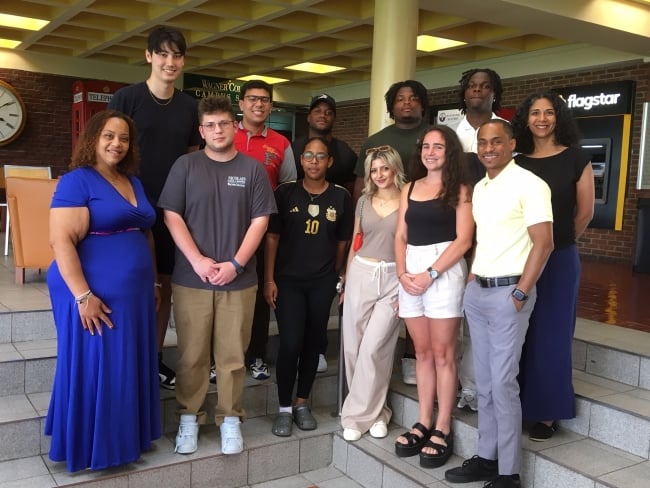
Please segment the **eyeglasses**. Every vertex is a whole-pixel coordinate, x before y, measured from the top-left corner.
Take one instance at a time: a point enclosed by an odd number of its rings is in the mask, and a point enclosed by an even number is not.
[[[366,155],[373,153],[389,152],[392,150],[394,150],[392,146],[386,145],[382,145],[382,146],[370,148],[366,150]]]
[[[202,124],[201,127],[203,127],[207,132],[211,132],[215,130],[217,126],[218,126],[220,130],[224,130],[233,125],[234,120],[221,120],[223,121],[215,122],[210,122],[206,124]]]
[[[306,161],[309,162],[316,158],[317,161],[321,162],[326,161],[329,157],[330,156],[326,153],[322,152],[315,153],[310,151],[307,151],[302,154],[302,158]]]
[[[246,95],[244,98],[249,102],[253,104],[257,103],[258,101],[262,103],[263,104],[267,104],[271,101],[270,97],[266,96],[262,96]]]

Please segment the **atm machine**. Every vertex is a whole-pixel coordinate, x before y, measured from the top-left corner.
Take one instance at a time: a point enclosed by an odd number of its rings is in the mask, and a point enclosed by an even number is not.
[[[588,227],[597,228],[622,230],[624,206],[629,168],[631,139],[631,126],[633,114],[635,87],[635,81],[622,81],[605,84],[573,87],[554,88],[554,90],[563,96],[575,116],[583,138],[580,143],[584,150],[592,155],[591,160],[594,174],[595,194],[594,217]]]

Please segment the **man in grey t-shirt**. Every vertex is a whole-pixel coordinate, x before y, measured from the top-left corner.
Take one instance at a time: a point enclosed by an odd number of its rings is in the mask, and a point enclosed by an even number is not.
[[[176,161],[170,171],[158,204],[164,210],[165,222],[176,244],[176,263],[172,277],[175,320],[178,340],[176,398],[179,405],[180,423],[174,451],[183,454],[194,453],[198,447],[198,425],[206,421],[206,412],[201,410],[208,387],[211,347],[216,367],[218,396],[214,422],[220,426],[222,453],[236,454],[244,450],[240,424],[245,414],[242,404],[242,398],[245,374],[244,355],[250,339],[257,280],[254,254],[267,228],[269,215],[276,212],[275,200],[265,170],[257,161],[237,151],[234,146],[235,118],[230,101],[224,97],[208,97],[199,103],[200,132],[206,145],[204,150],[182,156]]]

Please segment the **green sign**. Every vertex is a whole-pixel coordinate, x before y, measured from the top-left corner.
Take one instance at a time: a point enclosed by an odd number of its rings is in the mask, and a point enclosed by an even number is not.
[[[201,99],[210,96],[224,96],[229,97],[232,104],[236,107],[240,98],[241,88],[245,81],[202,76],[189,73],[184,73],[183,86],[183,91],[194,98]]]

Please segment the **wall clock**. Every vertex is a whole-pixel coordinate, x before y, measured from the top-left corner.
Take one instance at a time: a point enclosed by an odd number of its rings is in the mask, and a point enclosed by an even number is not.
[[[24,128],[26,119],[26,113],[25,106],[18,92],[9,84],[0,79],[0,147],[8,144],[17,138]]]

